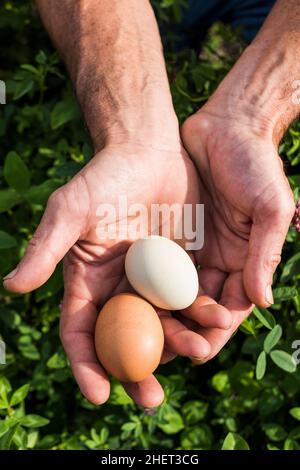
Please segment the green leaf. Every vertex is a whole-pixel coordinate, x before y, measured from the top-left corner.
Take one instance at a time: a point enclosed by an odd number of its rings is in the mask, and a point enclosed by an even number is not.
[[[138,423],[129,422],[128,423],[124,423],[121,428],[123,432],[124,431],[130,432],[132,431],[136,428],[137,424]]]
[[[259,399],[258,408],[259,414],[263,417],[273,415],[282,407],[284,403],[286,398],[284,394],[275,386],[272,388],[267,388],[263,389]]]
[[[195,426],[191,427],[186,427],[180,435],[181,444],[182,448],[188,450],[199,449],[203,449],[210,450],[212,447],[214,439],[214,436],[209,426],[203,423],[200,423]]]
[[[292,189],[294,189],[298,187],[300,187],[300,175],[290,175],[289,174],[288,179],[292,187]]]
[[[11,425],[8,419],[4,420],[0,420],[0,437],[6,433],[11,426]]]
[[[280,450],[279,447],[275,446],[275,444],[269,443],[267,445],[267,450],[273,451]]]
[[[31,186],[29,190],[24,193],[24,198],[28,201],[33,204],[39,204],[44,206],[46,203],[51,193],[55,191],[55,190],[62,184],[57,181],[53,180],[47,180],[42,183],[42,184],[35,186]]]
[[[112,384],[111,392],[109,400],[109,404],[110,403],[114,405],[133,405],[133,400],[128,396],[123,387],[121,384],[114,382]]]
[[[158,427],[163,430],[166,434],[175,434],[182,430],[184,428],[184,424],[181,416],[175,409],[170,406],[165,405],[165,407],[162,414],[162,421],[158,423]]]
[[[23,356],[29,359],[34,360],[39,360],[40,358],[40,353],[36,346],[32,341],[32,337],[28,335],[23,335],[18,338],[18,345],[19,349]]]
[[[39,432],[37,431],[29,431],[27,435],[27,448],[31,449],[34,448],[38,440],[39,436]]]
[[[12,440],[17,429],[19,425],[20,424],[16,423],[0,438],[0,450],[9,450],[11,445]]]
[[[250,318],[248,318],[244,320],[240,326],[240,330],[247,334],[255,335],[256,333],[253,323]]]
[[[281,350],[275,350],[271,351],[270,356],[273,362],[279,367],[287,372],[292,373],[296,371],[296,364],[292,356],[286,352]]]
[[[27,432],[23,428],[19,426],[16,430],[13,437],[13,443],[17,446],[18,450],[25,450],[27,447]]]
[[[39,70],[34,66],[30,64],[22,64],[21,67],[22,70],[25,70],[32,73],[34,75],[39,75]]]
[[[29,391],[29,384],[26,384],[22,386],[14,392],[10,400],[10,404],[11,406],[15,406],[22,402],[26,397]]]
[[[289,414],[297,420],[300,421],[300,407],[296,407],[292,408],[289,412]]]
[[[282,335],[282,329],[280,325],[276,325],[267,335],[264,341],[264,350],[266,353],[270,353],[270,352],[275,346],[279,341]]]
[[[284,443],[284,450],[300,450],[300,447],[296,440],[289,438],[287,438]]]
[[[49,420],[41,416],[33,414],[29,414],[20,420],[20,424],[25,427],[34,428],[42,427],[48,424],[49,422]]]
[[[99,440],[101,444],[104,444],[107,440],[109,436],[109,432],[108,428],[104,427],[103,427],[100,432],[99,435]]]
[[[1,230],[0,231],[0,249],[7,249],[16,246],[16,241],[12,236],[5,232]]]
[[[34,81],[32,80],[19,80],[21,81],[16,81],[15,84],[13,99],[16,100],[17,100],[23,96],[28,93],[32,90],[34,85]]]
[[[7,409],[8,407],[8,403],[6,402],[2,399],[0,399],[0,410],[3,409]]]
[[[11,391],[11,387],[10,383],[6,377],[2,376],[0,378],[0,396],[4,401],[6,404],[7,400],[7,394]]]
[[[42,50],[41,50],[36,54],[35,58],[36,62],[42,65],[46,64],[47,60],[47,57],[44,51]]]
[[[54,130],[60,127],[70,121],[79,117],[80,115],[78,106],[74,98],[68,97],[56,104],[51,113],[51,128]]]
[[[43,437],[39,441],[39,449],[44,450],[48,450],[52,448],[53,446],[57,445],[61,442],[61,438],[60,435],[55,434],[51,434]]]
[[[228,431],[232,432],[236,432],[238,427],[237,422],[237,420],[233,418],[226,418],[225,421],[225,425],[228,430]]]
[[[236,433],[229,432],[224,440],[221,450],[250,450],[248,443],[246,441],[243,437]]]
[[[266,309],[262,308],[254,307],[253,312],[253,313],[260,322],[267,328],[271,330],[273,329],[276,324],[276,321],[273,315]]]
[[[273,294],[275,303],[278,302],[289,300],[297,296],[298,294],[298,290],[294,287],[288,286],[284,286],[286,287],[281,287],[274,289],[273,290]]]
[[[17,193],[14,189],[6,189],[4,190],[0,190],[0,213],[5,212],[12,208],[16,205],[20,203],[22,199],[21,195]]]
[[[285,282],[289,280],[293,277],[300,274],[300,252],[299,252],[293,256],[285,263],[280,279],[281,282]]]
[[[266,369],[266,355],[265,351],[262,351],[259,355],[257,360],[256,367],[256,376],[257,380],[261,380],[264,377]]]
[[[12,151],[7,154],[4,165],[4,176],[9,186],[14,189],[20,193],[22,193],[27,190],[30,184],[30,173],[27,166],[20,157],[15,151]]]
[[[263,424],[262,428],[270,440],[274,441],[280,441],[285,439],[287,435],[286,431],[279,424],[275,423],[267,423]]]
[[[229,375],[227,371],[221,371],[219,372],[213,376],[212,381],[212,387],[220,393],[225,393],[229,391],[230,389],[230,384]]]
[[[11,310],[1,309],[1,318],[6,325],[11,329],[16,329],[21,323],[21,317],[18,313],[13,310]]]
[[[63,351],[61,350],[59,350],[48,359],[47,363],[47,367],[48,367],[51,369],[60,369],[66,367],[67,364],[66,357]]]
[[[36,301],[39,302],[42,300],[52,297],[54,295],[59,292],[59,290],[63,288],[62,268],[61,264],[59,264],[52,275],[46,283],[36,290],[35,295]]]
[[[198,401],[194,400],[195,401],[190,401],[185,403],[182,409],[182,413],[184,417],[186,423],[190,425],[198,423],[201,420],[203,420],[207,413],[208,409],[208,403],[206,403],[202,401]]]
[[[297,428],[291,429],[293,430],[289,433],[289,437],[295,439],[299,439],[300,437],[300,426],[295,427]]]

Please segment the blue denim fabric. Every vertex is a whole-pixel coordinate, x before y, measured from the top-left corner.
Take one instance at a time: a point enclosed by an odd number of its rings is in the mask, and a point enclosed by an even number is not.
[[[199,44],[204,37],[208,29],[214,22],[219,20],[231,24],[234,28],[241,27],[244,40],[249,43],[256,35],[276,0],[187,0],[188,7],[182,10],[183,15],[181,23],[172,28],[175,33],[180,36],[180,40],[181,46],[195,46],[195,44]]]

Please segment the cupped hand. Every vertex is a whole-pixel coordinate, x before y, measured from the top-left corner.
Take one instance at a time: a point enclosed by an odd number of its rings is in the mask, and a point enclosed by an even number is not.
[[[295,210],[292,193],[283,169],[283,165],[272,137],[271,129],[261,133],[245,124],[243,116],[232,118],[222,114],[222,109],[213,100],[184,123],[181,134],[184,145],[199,171],[201,200],[205,205],[205,241],[203,249],[196,253],[196,261],[200,266],[199,283],[206,293],[216,299],[233,314],[233,323],[229,330],[195,328],[212,346],[208,359],[214,356],[224,345],[240,324],[252,310],[252,303],[268,308],[273,302],[272,291],[272,277],[280,259],[280,255],[287,231]],[[191,309],[197,310],[196,303]],[[265,122],[260,127],[264,128]]]
[[[128,206],[138,203],[149,209],[151,204],[197,203],[199,199],[198,177],[193,164],[179,143],[178,149],[168,151],[129,145],[111,146],[101,151],[69,182],[51,195],[39,226],[30,241],[25,255],[14,274],[9,275],[3,283],[9,291],[24,293],[37,288],[47,281],[59,261],[64,257],[64,294],[60,327],[61,339],[69,359],[75,377],[84,396],[96,405],[105,402],[109,396],[109,379],[96,358],[93,339],[95,323],[100,308],[112,295],[130,290],[124,274],[124,261],[126,252],[131,242],[136,238],[148,235],[150,229],[146,223],[131,239],[123,230],[125,219],[129,226],[135,222],[134,214],[127,218],[127,214],[118,214],[105,221],[97,212],[108,204],[118,210],[120,197],[126,197]],[[162,363],[178,354],[205,359],[210,353],[211,347],[207,340],[191,330],[168,312],[159,312],[165,335],[165,350]],[[152,375],[141,383],[123,384],[129,395],[138,403],[146,407],[157,406],[163,399],[163,390]],[[214,315],[204,307],[194,313],[186,313],[204,326],[228,327],[232,321],[228,311],[224,311],[221,316],[219,311]],[[99,236],[99,229],[108,229],[110,236]]]

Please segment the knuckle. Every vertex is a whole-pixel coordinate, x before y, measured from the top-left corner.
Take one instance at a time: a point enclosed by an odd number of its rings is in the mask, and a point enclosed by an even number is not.
[[[293,197],[290,193],[289,193],[285,195],[281,195],[277,200],[273,207],[269,209],[269,214],[273,217],[274,221],[280,223],[280,222],[288,220],[290,222],[294,214],[295,210],[295,205]]]
[[[196,113],[186,119],[181,128],[181,133],[183,140],[191,138],[194,135],[198,135],[205,131],[209,130],[210,126],[210,122],[208,117],[205,115],[200,113]]]
[[[36,250],[39,245],[39,236],[37,232],[36,232],[31,236],[33,237],[29,240],[26,251],[28,254],[28,252],[32,252]]]
[[[212,128],[211,122],[209,116],[203,113],[198,112],[187,118],[181,127],[181,135],[183,142],[187,144],[195,138],[205,134],[209,134]]]
[[[60,188],[56,190],[49,196],[47,204],[47,209],[52,208],[56,210],[62,206],[64,204],[65,198],[64,192],[62,188]]]
[[[182,125],[181,128],[181,134],[183,138],[183,139],[188,138],[191,132],[194,132],[196,125],[195,118],[193,114],[192,116],[188,117]]]

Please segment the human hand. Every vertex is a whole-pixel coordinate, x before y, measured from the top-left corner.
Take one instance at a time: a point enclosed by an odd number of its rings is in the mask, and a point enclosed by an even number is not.
[[[114,238],[99,238],[97,231],[102,220],[97,215],[97,209],[103,204],[110,204],[117,207],[120,195],[127,197],[128,205],[138,203],[149,209],[151,204],[195,203],[199,200],[198,177],[193,164],[179,144],[178,149],[173,146],[170,151],[154,150],[150,145],[145,148],[124,144],[117,147],[108,147],[101,151],[69,182],[50,197],[47,207],[39,226],[29,243],[26,253],[13,276],[8,276],[4,283],[8,290],[23,293],[36,289],[46,281],[64,255],[64,293],[60,328],[62,342],[69,358],[74,375],[84,395],[95,404],[103,403],[109,397],[109,382],[106,374],[97,359],[94,347],[94,329],[97,315],[102,305],[113,295],[130,289],[124,274],[124,257],[132,240],[122,233]],[[203,358],[210,353],[210,345],[206,340],[189,329],[169,312],[159,312],[164,330],[166,348],[162,361],[168,360],[178,354]],[[123,384],[129,395],[138,403],[147,407],[158,405],[163,400],[163,392],[156,378],[152,376],[140,383]],[[230,327],[231,319],[229,312],[219,309],[213,316],[211,309],[202,308],[195,318],[202,326]],[[124,220],[116,218],[110,221],[110,228],[122,229]],[[141,228],[139,236],[148,235],[148,226]],[[128,225],[135,220],[128,218]]]
[[[213,97],[201,110],[186,121],[182,129],[183,144],[199,170],[200,180],[201,202],[205,203],[205,245],[196,255],[196,261],[201,267],[199,274],[199,283],[206,293],[214,298],[228,309],[233,314],[233,323],[229,330],[194,328],[212,345],[208,360],[217,354],[240,324],[252,310],[252,302],[263,307],[268,307],[273,303],[272,290],[272,276],[280,260],[280,255],[287,231],[295,210],[292,193],[283,169],[283,165],[272,137],[271,129],[261,134],[257,131],[259,126],[253,128],[245,123],[246,116],[238,115],[231,117],[223,112],[219,101]],[[197,311],[197,302],[190,308]],[[261,128],[265,127],[267,121],[262,121]]]

